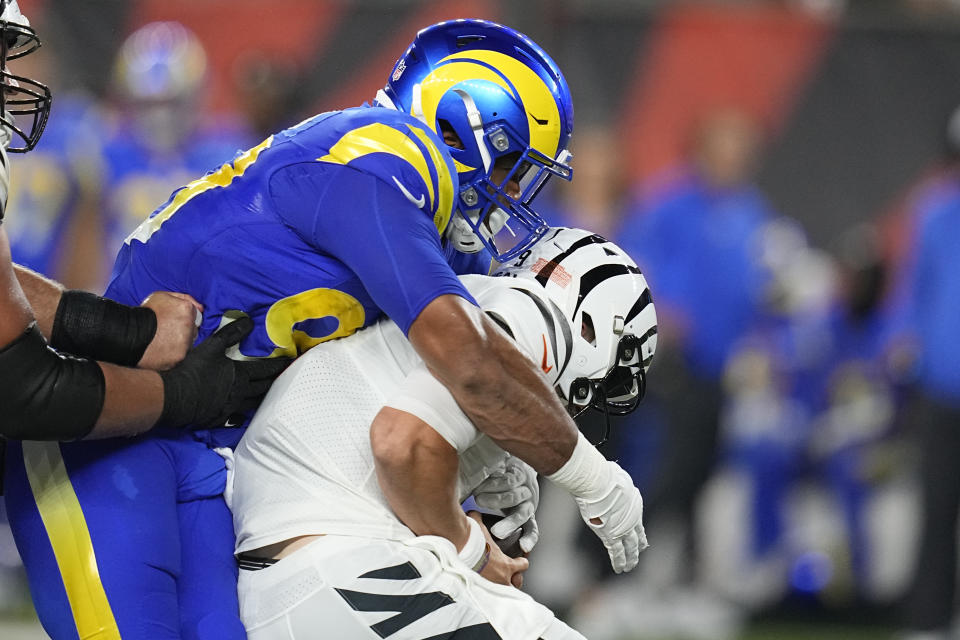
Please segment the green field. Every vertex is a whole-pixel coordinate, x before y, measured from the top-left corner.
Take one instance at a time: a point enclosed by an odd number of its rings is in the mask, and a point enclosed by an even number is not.
[[[781,624],[770,623],[753,626],[739,640],[890,640],[894,635],[891,631],[872,628],[821,625],[816,626],[799,624]]]

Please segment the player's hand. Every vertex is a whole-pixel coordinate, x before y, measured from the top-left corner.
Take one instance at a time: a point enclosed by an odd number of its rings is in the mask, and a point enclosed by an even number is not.
[[[603,492],[596,498],[585,499],[580,497],[574,498],[586,523],[602,541],[608,552],[613,569],[618,574],[632,570],[639,562],[639,552],[648,546],[642,522],[643,502],[639,490],[635,487],[629,474],[615,463],[609,461],[605,464],[613,466],[612,472],[613,480],[607,491]]]
[[[242,317],[221,328],[210,337],[189,351],[185,359],[170,370],[159,372],[164,384],[164,409],[158,424],[169,426],[215,427],[224,425],[230,416],[255,408],[268,390],[272,382],[293,360],[286,358],[276,358],[241,361],[230,360],[225,353],[228,348],[238,343],[254,329],[253,321],[248,317]]]
[[[484,534],[490,554],[488,561],[480,573],[484,578],[496,583],[521,588],[523,581],[523,574],[529,567],[529,562],[525,557],[511,558],[502,552],[483,523],[481,513],[471,510],[467,515],[478,522]]]
[[[203,306],[187,294],[168,292],[155,292],[146,298],[141,306],[152,309],[156,315],[157,323],[157,330],[137,366],[157,370],[165,370],[171,368],[182,360],[195,339],[202,316]]]
[[[528,553],[533,549],[539,538],[539,531],[534,515],[539,503],[539,486],[536,471],[525,462],[514,456],[508,456],[504,471],[495,473],[489,477],[474,490],[474,497],[478,507],[501,511],[506,516],[489,529],[494,537],[502,540],[512,535],[518,528],[523,530],[519,542],[522,551]]]

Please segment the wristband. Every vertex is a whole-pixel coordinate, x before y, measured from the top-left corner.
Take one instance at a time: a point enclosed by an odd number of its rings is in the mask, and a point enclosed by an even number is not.
[[[467,540],[463,547],[458,553],[459,558],[471,569],[479,572],[486,564],[489,559],[489,548],[486,543],[486,540],[481,527],[473,518],[467,516],[470,532]]]
[[[484,547],[484,552],[480,561],[471,569],[477,573],[481,573],[488,563],[490,559],[491,551],[489,543],[485,542]]]
[[[126,366],[135,366],[141,359],[157,330],[157,319],[153,310],[145,307],[132,307],[79,290],[69,290],[63,292],[57,309],[51,334],[51,346],[60,351],[79,356]]]
[[[613,480],[611,466],[601,453],[589,442],[583,434],[579,432],[577,443],[568,461],[555,472],[545,477],[550,480],[576,497],[588,499],[592,497],[600,497],[608,492]]]

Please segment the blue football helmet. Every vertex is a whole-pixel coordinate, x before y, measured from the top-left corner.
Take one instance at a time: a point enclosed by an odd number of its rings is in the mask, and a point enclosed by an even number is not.
[[[125,111],[135,125],[134,131],[145,145],[153,150],[167,151],[178,148],[191,134],[202,111],[197,107],[203,97],[208,67],[206,52],[197,36],[179,22],[149,22],[128,36],[117,55],[113,72],[114,91]]]
[[[413,114],[447,140],[460,181],[457,211],[447,228],[446,236],[461,252],[472,253],[486,248],[501,262],[515,257],[533,245],[549,228],[545,221],[529,205],[551,175],[571,180],[569,144],[573,128],[573,108],[569,88],[559,68],[546,52],[526,36],[510,28],[485,20],[452,20],[423,29],[395,65],[385,88],[378,93],[376,103]],[[505,177],[496,181],[493,175],[497,168]],[[450,144],[452,132],[461,144]]]

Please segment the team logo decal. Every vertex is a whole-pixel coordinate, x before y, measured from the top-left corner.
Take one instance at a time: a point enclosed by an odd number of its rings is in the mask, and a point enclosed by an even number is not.
[[[392,79],[394,82],[398,81],[404,72],[406,67],[405,59],[401,59],[397,65],[392,75]]]

